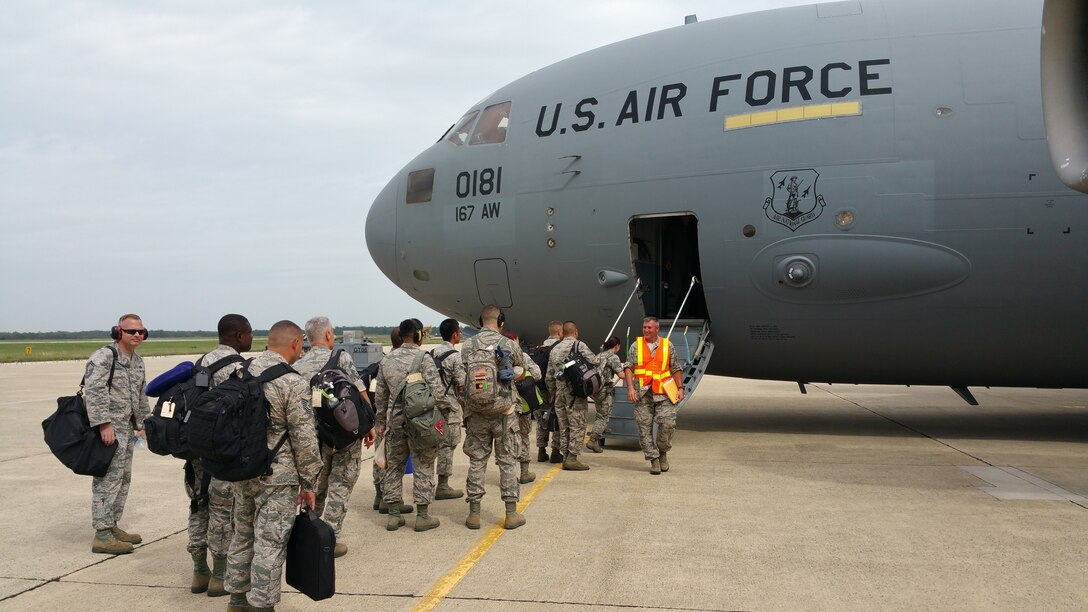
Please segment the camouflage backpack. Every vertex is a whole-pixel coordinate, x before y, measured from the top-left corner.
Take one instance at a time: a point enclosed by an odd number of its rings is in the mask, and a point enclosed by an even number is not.
[[[497,347],[493,345],[482,345],[477,335],[465,343],[462,349],[462,359],[467,373],[465,391],[465,411],[490,416],[505,414],[511,406],[499,401],[504,394],[500,392],[499,362],[500,356]]]

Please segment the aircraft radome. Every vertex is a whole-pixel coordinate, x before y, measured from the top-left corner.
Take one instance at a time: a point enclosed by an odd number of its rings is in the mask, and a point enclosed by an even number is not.
[[[1084,387],[1088,385],[1088,49],[1088,5],[1079,0],[845,0],[690,23],[599,48],[533,72],[484,98],[388,183],[369,211],[365,236],[374,261],[395,284],[431,308],[473,325],[483,304],[497,302],[525,339],[538,340],[550,319],[574,319],[591,346],[599,344],[619,317],[618,335],[638,335],[643,315],[659,316],[666,330],[695,278],[678,326],[695,329],[706,373],[801,382],[948,385],[969,399],[968,386]],[[639,298],[623,309],[639,279]]]

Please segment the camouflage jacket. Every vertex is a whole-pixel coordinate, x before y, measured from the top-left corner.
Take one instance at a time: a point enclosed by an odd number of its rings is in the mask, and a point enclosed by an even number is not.
[[[402,404],[398,403],[395,395],[406,378],[416,357],[422,350],[418,345],[406,343],[381,358],[378,371],[375,400],[376,423],[377,427],[399,428],[405,425]],[[421,362],[420,370],[426,383],[436,401],[436,405],[443,414],[448,414],[451,409],[450,403],[443,391],[443,384],[433,360],[426,355]]]
[[[302,377],[309,386],[312,377],[322,369],[331,357],[332,350],[324,346],[316,345],[308,351],[292,366]],[[340,369],[344,371],[351,382],[361,391],[365,391],[358,371],[351,356],[346,350],[342,350],[337,365]]]
[[[432,355],[437,359],[453,350],[441,363],[441,369],[448,387],[446,395],[452,409],[446,416],[448,423],[460,423],[463,419],[463,408],[462,401],[465,383],[465,371],[461,354],[448,340],[432,350]]]
[[[616,373],[622,373],[626,365],[619,359],[618,355],[611,350],[606,350],[598,354],[598,358],[600,362],[598,370],[602,378],[603,387],[608,387],[614,385]]]
[[[277,453],[272,464],[272,475],[259,477],[262,486],[299,485],[306,490],[315,490],[316,482],[322,466],[318,440],[310,407],[309,387],[298,373],[291,372],[265,384],[264,393],[269,405],[269,418],[267,430],[267,444],[270,449],[274,447],[286,431],[289,437]],[[248,371],[255,376],[274,365],[286,362],[280,354],[267,350],[254,358]]]
[[[546,383],[549,393],[555,396],[560,388],[569,393],[569,384],[561,375],[563,364],[567,362],[572,348],[576,344],[578,353],[582,355],[592,366],[599,366],[598,358],[585,343],[573,337],[565,337],[554,345],[549,355],[548,368]]]
[[[151,408],[148,399],[144,394],[146,379],[144,362],[136,352],[126,357],[115,343],[101,348],[91,355],[86,366],[83,394],[90,426],[94,427],[109,422],[116,427],[143,429],[143,421],[148,417]],[[112,365],[114,370],[112,384],[106,388]],[[110,346],[117,351],[116,364]]]
[[[200,359],[197,365],[202,366],[209,366],[226,357],[239,354],[234,348],[221,344]],[[214,387],[222,383],[241,366],[241,361],[240,363],[227,365],[214,374],[211,381],[211,386]]]

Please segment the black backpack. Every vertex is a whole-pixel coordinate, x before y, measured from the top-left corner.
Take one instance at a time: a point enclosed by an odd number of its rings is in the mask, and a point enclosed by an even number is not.
[[[545,380],[549,364],[548,365],[551,349],[556,345],[554,343],[547,346],[542,345],[528,349],[527,353],[540,369],[543,375],[536,383],[542,395],[546,397],[548,392]]]
[[[217,479],[227,481],[242,481],[271,473],[271,466],[276,454],[287,439],[286,430],[272,450],[267,447],[267,432],[269,405],[263,391],[263,384],[295,371],[285,363],[276,364],[255,377],[248,371],[253,360],[247,360],[244,366],[219,385],[203,393],[189,411],[189,419],[185,429],[192,453],[201,459],[203,467]]]
[[[312,377],[310,384],[319,392],[321,399],[318,405],[314,406],[316,418],[316,428],[319,439],[337,449],[342,449],[364,437],[373,426],[375,416],[372,406],[363,400],[358,389],[338,365],[342,350],[338,349],[332,353],[328,361],[317,374]]]
[[[376,399],[376,394],[370,391],[372,381],[374,381],[377,375],[380,363],[380,360],[370,364],[360,372],[360,378],[366,391],[367,397],[370,401],[371,406],[373,406]]]
[[[160,395],[152,414],[143,422],[147,438],[148,449],[159,455],[172,455],[180,459],[189,460],[196,458],[189,446],[186,434],[186,425],[191,408],[202,394],[209,389],[213,376],[224,367],[244,360],[239,354],[226,356],[207,366],[199,365],[203,356],[191,370],[188,377],[172,386]]]
[[[80,390],[75,396],[61,397],[57,399],[58,407],[54,413],[42,422],[45,441],[54,455],[67,467],[77,474],[104,477],[118,448],[118,442],[108,447],[102,443],[98,429],[89,425],[89,419],[83,397],[84,378],[80,384]],[[114,360],[111,366],[107,387],[111,388],[117,357],[117,351],[111,344],[110,349],[113,353]]]
[[[602,388],[603,381],[600,373],[589,363],[585,357],[578,352],[579,341],[575,340],[567,360],[564,364],[562,375],[570,386],[572,395],[576,397],[590,397]]]

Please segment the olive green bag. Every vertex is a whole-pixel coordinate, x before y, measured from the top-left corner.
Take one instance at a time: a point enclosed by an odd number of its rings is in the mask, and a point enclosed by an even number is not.
[[[413,444],[414,448],[427,449],[436,447],[446,438],[446,424],[444,416],[438,408],[434,397],[421,372],[422,359],[429,354],[421,350],[414,360],[405,381],[401,383],[396,395],[398,401],[403,407],[406,419],[406,436]]]

